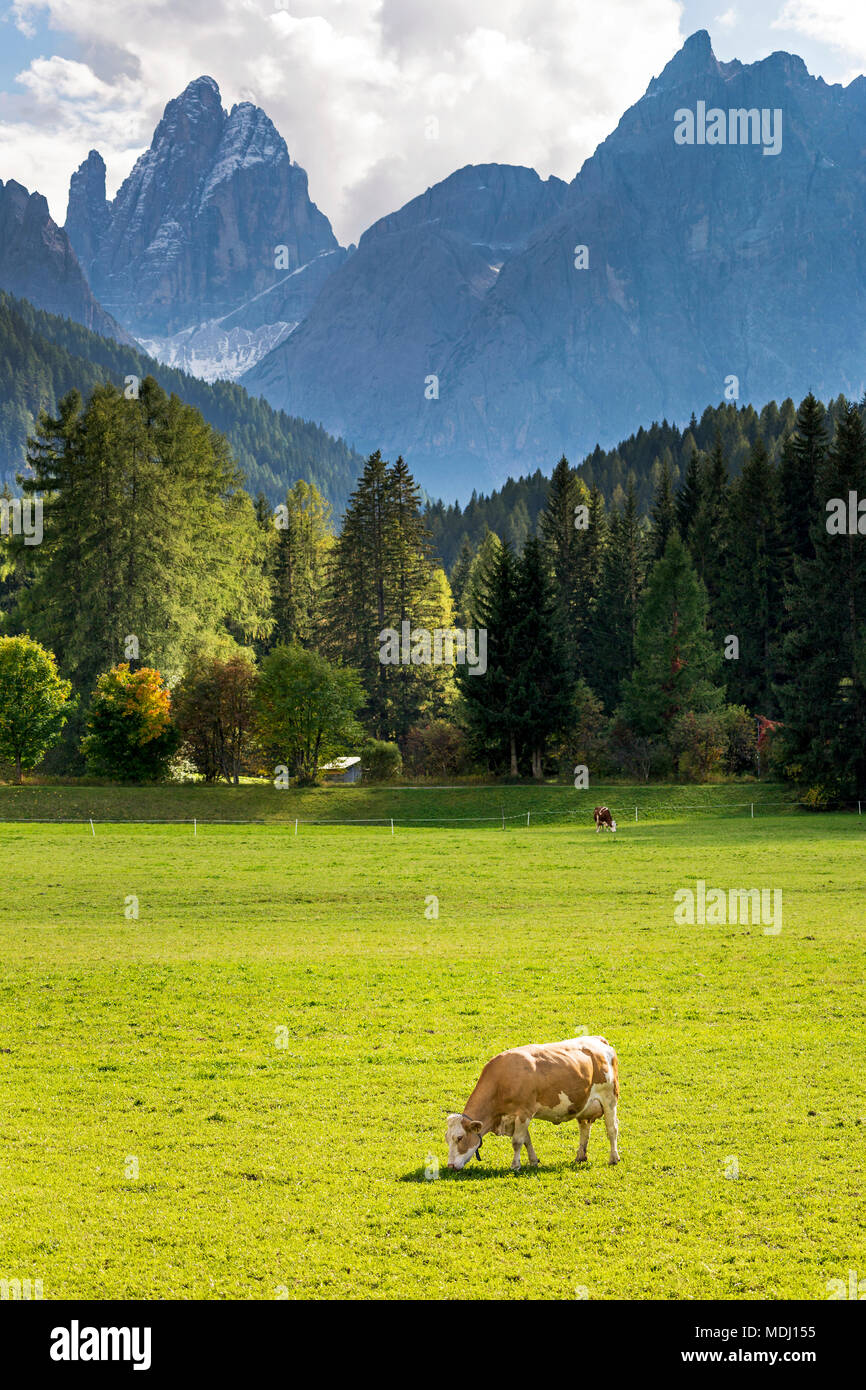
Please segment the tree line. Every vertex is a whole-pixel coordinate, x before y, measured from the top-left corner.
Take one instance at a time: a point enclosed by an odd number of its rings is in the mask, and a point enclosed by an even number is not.
[[[70,391],[30,438],[22,491],[44,507],[42,544],[1,536],[0,601],[5,637],[34,641],[67,691],[46,766],[69,772],[103,769],[116,776],[160,775],[181,755],[210,780],[284,765],[292,776],[314,779],[325,757],[366,747],[370,765],[441,775],[472,770],[536,778],[586,767],[594,774],[706,776],[774,768],[801,786],[817,806],[852,796],[866,784],[866,557],[863,534],[829,526],[827,502],[866,495],[866,442],[862,408],[837,400],[829,411],[809,394],[796,411],[775,412],[788,423],[771,452],[758,428],[736,477],[722,431],[691,435],[688,458],[661,462],[647,517],[632,478],[609,505],[593,476],[562,458],[545,486],[544,503],[522,545],[488,528],[474,545],[466,539],[448,573],[439,560],[421,494],[404,459],[367,458],[337,533],[329,505],[312,484],[299,480],[275,508],[263,494],[251,500],[226,440],[193,408],[146,377],[136,400],[104,382],[85,401]],[[144,727],[161,729],[142,742],[164,753],[158,769],[112,751],[96,717],[113,691],[117,708],[132,699],[129,682],[157,704]],[[485,632],[485,669],[431,659],[431,632]],[[11,748],[0,713],[0,758]],[[384,659],[386,632],[398,657]]]

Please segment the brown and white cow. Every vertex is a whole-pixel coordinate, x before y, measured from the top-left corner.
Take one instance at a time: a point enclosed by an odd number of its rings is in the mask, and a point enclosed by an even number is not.
[[[521,1171],[520,1150],[525,1146],[531,1166],[539,1163],[529,1135],[529,1123],[536,1118],[558,1124],[577,1119],[580,1132],[580,1145],[576,1162],[585,1162],[591,1122],[603,1116],[610,1145],[609,1164],[618,1163],[617,1136],[618,1061],[615,1050],[602,1036],[583,1036],[558,1042],[526,1045],[500,1053],[486,1064],[464,1110],[447,1116],[448,1170],[460,1171],[481,1148],[483,1136],[489,1133],[510,1137],[513,1145],[513,1171]]]
[[[597,834],[602,829],[610,830],[616,833],[617,826],[616,821],[612,817],[610,810],[605,806],[594,808],[594,816]]]

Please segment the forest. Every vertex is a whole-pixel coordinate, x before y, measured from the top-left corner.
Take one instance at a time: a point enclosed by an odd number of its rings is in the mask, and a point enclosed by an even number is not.
[[[786,778],[816,807],[840,804],[866,788],[866,551],[856,499],[866,498],[864,407],[839,399],[826,407],[809,394],[798,407],[709,411],[678,439],[668,426],[638,433],[621,457],[645,461],[664,439],[645,513],[633,469],[619,476],[607,501],[599,479],[612,480],[608,455],[590,472],[561,458],[548,481],[537,479],[541,504],[521,541],[504,513],[475,538],[465,533],[451,565],[442,565],[430,513],[405,460],[368,456],[337,529],[331,506],[314,484],[298,479],[275,507],[262,490],[251,498],[230,443],[193,407],[145,376],[135,399],[110,382],[62,397],[55,414],[41,413],[20,481],[26,498],[41,498],[43,541],[33,545],[4,520],[0,577],[3,638],[10,693],[0,714],[0,758],[69,775],[95,770],[135,779],[168,775],[183,761],[208,779],[274,771],[314,781],[324,757],[365,747],[368,767],[417,775],[707,777],[770,774]],[[486,632],[486,672],[417,655],[392,665],[382,658],[383,633],[408,622],[414,635],[467,628]],[[47,743],[22,760],[2,732],[37,666],[52,693]],[[122,745],[122,711],[141,715],[135,755]]]

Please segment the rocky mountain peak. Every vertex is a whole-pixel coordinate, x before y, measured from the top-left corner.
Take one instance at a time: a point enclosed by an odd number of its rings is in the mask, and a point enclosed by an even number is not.
[[[100,202],[100,158],[93,151],[72,179],[67,227],[70,239],[83,258],[96,294],[137,336],[155,342],[231,313],[234,327],[261,327],[262,304],[253,309],[247,324],[241,311],[244,303],[267,292],[271,324],[293,325],[298,318],[297,286],[292,286],[292,305],[280,305],[272,293],[282,276],[339,249],[327,218],[310,201],[305,172],[291,162],[286,143],[264,111],[248,101],[224,111],[218,84],[204,75],[189,83],[182,93],[168,102],[150,145],[138,160],[111,203]],[[309,285],[321,283],[318,268]]]

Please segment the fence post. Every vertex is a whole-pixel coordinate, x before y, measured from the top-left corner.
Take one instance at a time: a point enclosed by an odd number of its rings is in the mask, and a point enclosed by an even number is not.
[[[527,827],[529,826],[530,822],[530,813],[531,812],[527,811]]]
[[[95,830],[92,818],[90,818],[90,823],[92,834],[95,838]]]
[[[635,806],[635,820],[637,823],[638,819],[638,806]]]
[[[751,818],[754,818],[754,803],[750,803],[751,807]]]
[[[295,828],[294,832],[295,836],[297,836],[298,830],[298,820],[296,817],[295,824]]]
[[[394,822],[392,817],[390,822],[391,828],[391,834],[393,837],[394,833]]]
[[[197,818],[194,817],[194,836],[197,836]]]

